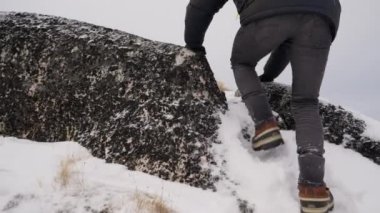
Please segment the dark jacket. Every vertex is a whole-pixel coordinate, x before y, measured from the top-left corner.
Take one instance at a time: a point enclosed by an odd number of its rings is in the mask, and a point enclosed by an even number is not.
[[[327,20],[330,26],[333,39],[335,38],[339,25],[339,21],[341,10],[339,0],[234,0],[234,2],[240,15],[240,21],[243,26],[257,20],[277,15],[293,13],[315,13],[319,14]],[[223,7],[227,0],[191,0],[187,8],[187,12],[185,22],[185,41],[188,47],[195,48],[202,48],[204,37],[208,27],[211,22],[214,15],[216,13]]]

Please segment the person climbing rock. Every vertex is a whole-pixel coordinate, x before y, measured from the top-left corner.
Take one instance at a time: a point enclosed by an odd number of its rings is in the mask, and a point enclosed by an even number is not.
[[[278,125],[273,115],[264,90],[261,85],[260,80],[264,82],[273,81],[290,62],[292,69],[293,80],[292,85],[292,111],[296,124],[296,139],[300,173],[298,183],[301,212],[325,213],[333,209],[334,203],[332,194],[324,182],[325,162],[324,156],[323,132],[318,105],[318,98],[331,44],[336,36],[339,24],[341,9],[340,0],[233,0],[240,16],[241,26],[234,41],[231,59],[232,68],[237,86],[250,115],[255,123],[255,135],[252,139],[253,150],[267,150],[281,145],[283,142]],[[185,21],[185,36],[186,48],[200,54],[207,54],[203,44],[205,34],[214,16],[225,4],[228,0],[190,0],[187,9]],[[264,69],[264,74],[258,78],[255,68],[259,60],[270,53],[272,53]]]

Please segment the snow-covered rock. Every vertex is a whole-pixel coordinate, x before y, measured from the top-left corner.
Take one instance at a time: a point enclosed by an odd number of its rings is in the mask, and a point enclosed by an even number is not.
[[[342,144],[344,147],[352,149],[371,159],[378,164],[380,164],[380,140],[373,134],[371,135],[367,130],[372,128],[373,125],[379,132],[379,126],[375,124],[372,125],[370,119],[365,118],[358,113],[354,113],[340,106],[337,106],[326,101],[320,101],[320,112],[326,140],[335,144]],[[270,103],[274,111],[278,113],[283,129],[290,130],[295,130],[295,123],[290,111],[291,97],[291,90],[289,86],[277,83],[265,83],[264,85],[268,93]]]
[[[205,57],[192,54],[175,45],[152,41],[120,31],[57,17],[25,13],[0,13],[0,134],[39,141],[76,141],[90,150],[93,155],[107,161],[126,165],[129,169],[141,171],[169,180],[183,182],[200,187],[212,187],[214,181],[209,169],[214,162],[209,150],[212,144],[217,142],[216,133],[220,119],[216,113],[226,109],[226,100],[224,94],[219,91],[211,70]]]

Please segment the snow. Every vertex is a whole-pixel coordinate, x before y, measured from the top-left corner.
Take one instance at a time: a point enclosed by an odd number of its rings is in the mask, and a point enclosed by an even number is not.
[[[149,210],[138,206],[138,201],[142,197],[148,200],[152,198],[162,200],[167,207],[178,212],[237,212],[236,202],[233,198],[182,184],[165,181],[153,176],[138,172],[130,171],[121,165],[113,164],[107,164],[102,160],[94,158],[82,147],[76,143],[72,142],[48,143],[40,143],[6,137],[1,137],[0,142],[0,210],[7,212],[39,212],[82,212],[86,209],[99,211],[106,208],[110,209],[114,212],[149,212]],[[62,186],[59,177],[62,162],[74,160],[71,170],[71,177],[68,185]]]
[[[183,64],[186,59],[186,58],[191,57],[195,55],[195,53],[190,50],[189,50],[185,48],[183,48],[180,53],[176,57],[176,61],[175,66],[179,66]]]
[[[7,137],[0,137],[0,211],[16,213],[21,212],[99,212],[106,209],[111,212],[156,212],[148,206],[158,200],[173,212],[186,213],[211,213],[216,212],[239,213],[237,198],[246,200],[256,213],[299,212],[297,196],[297,184],[298,168],[295,139],[295,133],[291,131],[281,131],[286,144],[272,151],[262,152],[253,152],[249,142],[241,136],[241,128],[253,125],[244,106],[239,98],[235,98],[232,93],[228,93],[229,111],[222,118],[219,133],[220,144],[215,144],[212,150],[220,167],[214,168],[215,173],[224,173],[223,178],[216,184],[217,192],[191,187],[183,184],[170,182],[140,172],[130,171],[125,167],[117,164],[106,164],[104,160],[92,157],[87,150],[75,142],[41,143]],[[380,213],[380,204],[378,200],[380,173],[380,167],[356,152],[325,142],[326,154],[326,181],[335,196],[336,204],[334,213]],[[373,134],[380,129],[380,125],[374,122],[371,126]],[[68,177],[65,185],[63,172],[65,167],[68,172]]]
[[[372,118],[362,114],[356,111],[351,110],[354,116],[365,121],[366,125],[366,129],[363,134],[363,135],[368,137],[379,141],[380,143],[380,121],[376,120]]]

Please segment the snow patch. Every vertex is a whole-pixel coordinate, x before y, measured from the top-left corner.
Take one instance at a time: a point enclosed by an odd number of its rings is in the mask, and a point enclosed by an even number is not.
[[[8,12],[6,12],[0,11],[0,21],[5,20],[6,17],[4,17],[10,13]]]
[[[171,114],[164,114],[163,117],[168,120],[170,120],[174,119],[174,116]]]
[[[41,143],[5,137],[0,137],[0,210],[18,213],[31,212],[112,212],[119,213],[152,212],[149,205],[153,202],[160,202],[165,208],[170,209],[174,212],[189,213],[195,212],[206,213],[213,212],[238,213],[237,201],[231,197],[193,187],[183,184],[170,182],[139,172],[129,171],[123,166],[115,164],[106,164],[103,160],[91,157],[86,149],[73,142],[47,143]],[[61,171],[61,162],[71,158],[75,159],[69,168],[72,178],[68,185],[64,187],[57,181],[57,175]]]
[[[195,53],[192,51],[186,48],[183,48],[180,52],[176,57],[176,61],[175,66],[179,66],[183,64],[185,60],[189,57],[195,56]]]
[[[366,128],[363,134],[363,135],[368,137],[379,141],[380,143],[380,121],[374,119],[360,113],[354,112],[352,113],[358,118],[365,121],[366,125]]]

